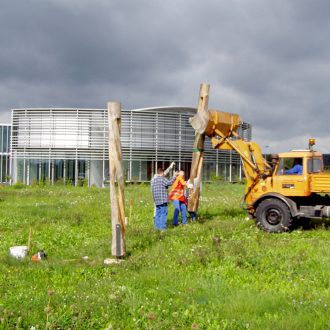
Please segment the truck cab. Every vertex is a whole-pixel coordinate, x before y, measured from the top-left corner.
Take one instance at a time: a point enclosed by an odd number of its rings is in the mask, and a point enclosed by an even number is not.
[[[252,193],[252,204],[250,210],[250,214],[256,218],[258,224],[267,231],[274,232],[279,232],[287,230],[290,228],[294,219],[305,218],[329,218],[330,214],[330,199],[328,195],[330,191],[330,173],[325,173],[323,167],[323,157],[321,153],[311,150],[292,150],[294,151],[279,154],[272,171],[271,175],[263,180],[260,180]]]
[[[312,192],[312,175],[322,173],[323,171],[323,161],[322,154],[313,151],[307,150],[302,151],[298,150],[294,150],[291,152],[283,153],[279,155],[279,160],[273,172],[273,182],[274,190],[286,196],[310,196]],[[294,164],[298,164],[302,167],[301,171],[291,171],[298,166]]]

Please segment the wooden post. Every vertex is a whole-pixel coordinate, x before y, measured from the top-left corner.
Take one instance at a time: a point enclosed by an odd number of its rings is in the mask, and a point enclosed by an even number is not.
[[[199,203],[200,190],[200,186],[202,174],[203,157],[204,151],[204,146],[205,134],[196,133],[195,136],[190,174],[190,183],[194,184],[195,183],[194,187],[188,190],[188,212],[197,212]],[[200,87],[199,99],[198,103],[197,112],[207,111],[208,107],[209,93],[210,85],[206,84],[201,84]]]
[[[122,167],[122,161],[120,137],[121,121],[121,104],[118,102],[108,102],[107,106],[108,108],[109,136],[109,157],[110,191],[111,223],[112,221],[112,255],[118,257],[125,256],[125,220],[124,197],[124,179]],[[118,189],[116,189],[116,180],[117,178]]]

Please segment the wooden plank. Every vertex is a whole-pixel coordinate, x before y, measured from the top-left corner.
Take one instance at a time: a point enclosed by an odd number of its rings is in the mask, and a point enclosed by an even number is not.
[[[199,204],[200,190],[200,186],[202,175],[202,171],[204,148],[205,134],[196,133],[193,148],[192,162],[191,166],[190,175],[190,183],[194,183],[196,178],[196,183],[193,187],[188,189],[188,212],[197,212]],[[209,84],[201,84],[200,88],[197,112],[207,111],[208,109],[209,92],[210,86]]]

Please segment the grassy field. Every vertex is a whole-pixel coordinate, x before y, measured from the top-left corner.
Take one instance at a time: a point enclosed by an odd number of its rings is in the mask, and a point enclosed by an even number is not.
[[[186,226],[170,227],[161,236],[153,231],[153,207],[149,185],[126,186],[126,201],[133,199],[133,215],[127,231],[127,258],[118,265],[105,266],[102,261],[110,255],[110,231],[109,191],[96,188],[50,187],[0,187],[0,329],[321,329],[330,328],[330,247],[330,233],[327,227],[328,223],[320,222],[307,229],[298,227],[292,233],[269,234],[259,230],[240,207],[244,186],[220,183],[204,185],[199,221]],[[32,243],[33,253],[43,248],[48,255],[48,261],[36,263],[29,260],[17,261],[8,257],[9,247],[16,245],[26,245],[30,225],[33,229]],[[82,256],[88,256],[88,260],[83,260]]]

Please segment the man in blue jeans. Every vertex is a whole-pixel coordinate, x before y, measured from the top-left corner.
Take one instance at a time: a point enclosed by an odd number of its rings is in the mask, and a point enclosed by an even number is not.
[[[173,184],[178,174],[179,173],[175,172],[171,180],[166,179],[164,175],[164,170],[160,167],[157,172],[158,176],[153,179],[151,183],[151,188],[154,201],[156,208],[156,212],[154,224],[155,225],[155,229],[160,230],[164,230],[166,229],[168,209],[168,187]]]
[[[182,221],[183,225],[187,224],[186,206],[187,200],[185,196],[185,187],[187,186],[187,182],[184,179],[184,171],[180,170],[171,190],[169,195],[169,199],[173,202],[174,209],[173,224],[175,226],[179,225],[178,220],[179,213],[181,213]]]

